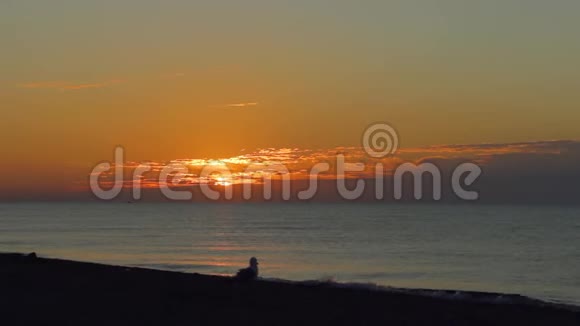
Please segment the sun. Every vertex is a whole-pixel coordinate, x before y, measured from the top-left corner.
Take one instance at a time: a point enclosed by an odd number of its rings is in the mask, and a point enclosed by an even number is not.
[[[214,179],[216,180],[215,185],[223,186],[225,187],[230,186],[232,185],[231,178],[228,178],[221,176]]]

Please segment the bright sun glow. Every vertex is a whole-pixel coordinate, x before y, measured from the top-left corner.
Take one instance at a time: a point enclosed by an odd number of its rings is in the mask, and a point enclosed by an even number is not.
[[[230,186],[232,185],[231,178],[228,178],[220,176],[215,179],[216,181],[215,185],[224,186]]]

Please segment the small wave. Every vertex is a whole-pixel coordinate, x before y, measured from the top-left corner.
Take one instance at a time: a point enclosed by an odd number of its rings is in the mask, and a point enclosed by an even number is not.
[[[366,290],[367,291],[379,291],[393,293],[414,295],[437,298],[447,300],[457,300],[470,302],[500,304],[521,304],[547,306],[545,305],[565,307],[566,309],[580,310],[580,307],[560,302],[545,301],[517,294],[453,290],[421,289],[399,288],[381,285],[374,283],[358,283],[354,282],[344,283],[337,282],[332,279],[297,281],[286,280],[273,278],[261,278],[265,281],[277,282],[306,285],[309,286],[327,286],[340,288]]]
[[[196,269],[206,270],[217,267],[213,265],[195,264],[181,264],[159,263],[147,263],[145,264],[131,264],[130,266],[134,267],[145,268],[150,268],[169,271],[188,271]]]

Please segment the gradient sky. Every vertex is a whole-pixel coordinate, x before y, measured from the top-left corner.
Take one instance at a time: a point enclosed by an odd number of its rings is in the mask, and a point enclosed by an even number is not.
[[[4,0],[0,2],[0,111],[1,166],[4,179],[29,188],[39,179],[61,178],[62,168],[86,175],[87,167],[103,160],[110,160],[115,145],[123,145],[131,161],[239,155],[240,150],[267,147],[327,148],[358,145],[365,126],[377,121],[388,121],[399,131],[402,148],[446,144],[504,143],[560,139],[580,139],[580,76],[578,32],[580,28],[580,2],[575,0],[405,1],[240,1],[62,0],[40,1]],[[23,179],[13,171],[43,168]]]

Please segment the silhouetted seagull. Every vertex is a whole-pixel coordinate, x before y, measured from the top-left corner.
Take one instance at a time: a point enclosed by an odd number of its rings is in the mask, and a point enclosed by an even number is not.
[[[253,257],[252,257],[249,262],[249,267],[242,269],[239,270],[236,275],[236,279],[243,280],[253,280],[257,278],[258,276],[258,262],[257,258]]]

